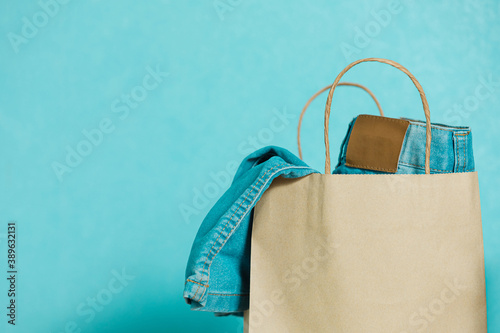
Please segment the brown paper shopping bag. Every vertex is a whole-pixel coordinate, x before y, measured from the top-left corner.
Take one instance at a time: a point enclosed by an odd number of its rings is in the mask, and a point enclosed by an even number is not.
[[[254,211],[251,251],[250,308],[245,314],[245,331],[250,333],[303,332],[396,333],[425,332],[486,333],[486,310],[484,265],[480,206],[477,173],[430,174],[430,113],[422,87],[404,67],[390,60],[371,58],[354,62],[341,72],[331,87],[325,112],[325,134],[326,156],[325,174],[314,174],[298,179],[276,179],[260,200]],[[328,123],[333,92],[343,74],[353,66],[364,61],[377,61],[389,64],[405,72],[413,81],[420,93],[425,113],[427,128],[425,175],[382,174],[374,175],[331,175],[328,139]]]

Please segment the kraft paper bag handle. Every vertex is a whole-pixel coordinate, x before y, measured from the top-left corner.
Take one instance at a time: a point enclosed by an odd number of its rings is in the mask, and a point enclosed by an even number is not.
[[[338,74],[330,89],[327,99],[325,110],[324,129],[324,137],[326,153],[325,168],[325,174],[331,174],[329,139],[329,119],[333,94],[336,88],[339,84],[339,82],[343,75],[350,69],[356,65],[363,62],[378,62],[390,65],[404,72],[412,81],[418,90],[421,98],[426,120],[426,138],[425,161],[425,173],[430,175],[430,160],[431,138],[431,126],[429,106],[424,92],[422,87],[416,79],[407,69],[397,62],[391,60],[380,58],[365,58],[353,62]]]
[[[314,100],[321,94],[332,87],[328,85],[317,92],[308,100],[301,112],[298,124],[297,137],[298,151],[300,159],[302,159],[301,141],[300,140],[301,124],[305,113],[307,109],[312,102]],[[337,86],[349,86],[358,87],[366,91],[372,98],[376,104],[381,116],[385,116],[378,100],[371,90],[364,86],[360,84],[348,82],[340,82]]]

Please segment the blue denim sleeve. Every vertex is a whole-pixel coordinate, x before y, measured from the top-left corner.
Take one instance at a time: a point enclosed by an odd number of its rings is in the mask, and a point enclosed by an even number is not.
[[[237,171],[231,186],[217,202],[206,216],[199,229],[193,244],[187,266],[184,293],[184,297],[193,310],[209,311],[221,315],[232,314],[241,315],[242,311],[248,309],[249,295],[250,263],[250,250],[251,228],[253,208],[264,192],[270,185],[273,179],[279,176],[290,178],[302,177],[312,173],[318,173],[289,151],[280,147],[269,146],[256,151],[244,159]]]

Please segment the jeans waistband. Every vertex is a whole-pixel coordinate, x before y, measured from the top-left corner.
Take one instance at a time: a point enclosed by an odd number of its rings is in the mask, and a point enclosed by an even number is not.
[[[472,144],[472,135],[469,127],[461,126],[450,126],[442,124],[434,123],[431,126],[431,152],[430,161],[431,173],[440,173],[469,172],[475,169]],[[410,122],[402,146],[398,164],[398,173],[420,173],[425,173],[425,159],[426,129],[425,122],[406,118],[401,118]],[[343,142],[341,149],[341,155],[339,161],[345,161],[346,152],[351,130],[353,125],[357,118],[355,118],[351,123],[346,137]],[[407,169],[412,169],[411,172]]]
[[[472,144],[472,135],[469,127],[461,126],[449,126],[441,124],[431,124],[431,135],[432,133],[430,164],[431,172],[447,173],[456,172],[469,172],[475,169]],[[420,169],[425,171],[425,154],[426,132],[425,122],[405,118],[401,118],[411,122],[406,133],[401,152],[399,162],[400,166],[408,166]]]

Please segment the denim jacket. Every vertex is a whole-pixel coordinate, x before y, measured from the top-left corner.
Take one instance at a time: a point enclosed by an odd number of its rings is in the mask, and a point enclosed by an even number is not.
[[[253,208],[264,192],[276,177],[296,178],[319,172],[311,168],[288,150],[273,146],[268,146],[253,153],[243,160],[237,171],[231,186],[217,202],[205,218],[196,236],[187,265],[184,297],[193,310],[215,312],[217,316],[230,314],[241,315],[243,311],[248,309],[249,300],[250,256],[251,226],[253,216],[252,212]]]

